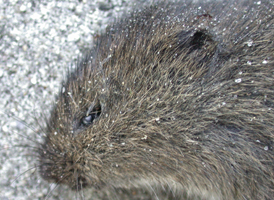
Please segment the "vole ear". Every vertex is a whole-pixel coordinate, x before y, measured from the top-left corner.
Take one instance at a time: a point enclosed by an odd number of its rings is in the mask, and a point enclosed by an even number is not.
[[[198,31],[196,31],[190,38],[189,44],[193,50],[202,48],[207,42],[213,42],[211,35],[210,35],[204,31],[202,30]]]
[[[222,67],[224,62],[226,62],[231,56],[231,52],[223,46],[224,44],[220,41],[212,39],[217,37],[205,30],[202,29],[200,30],[181,31],[177,36],[177,40],[179,41],[179,47],[177,51],[186,55],[181,59],[184,61],[189,60],[193,60],[190,62],[194,62],[197,64],[188,65],[188,70],[195,72],[202,70],[199,77],[209,78],[215,75]],[[183,52],[187,52],[186,54]]]
[[[177,59],[179,55],[187,56],[192,55],[190,54],[194,53],[198,55],[195,55],[197,61],[199,61],[201,57],[209,58],[215,53],[218,42],[213,40],[212,35],[205,30],[196,30],[194,29],[190,30],[183,30],[168,36],[157,43],[153,49],[153,52],[156,52],[161,63],[163,61],[169,60],[169,62],[174,59]],[[174,55],[178,55],[175,58]]]

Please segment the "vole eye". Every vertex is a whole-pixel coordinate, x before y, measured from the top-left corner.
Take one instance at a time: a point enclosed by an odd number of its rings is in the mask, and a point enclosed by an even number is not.
[[[92,124],[94,120],[100,116],[101,112],[101,108],[100,104],[95,105],[93,104],[92,104],[87,112],[86,116],[83,117],[81,121],[81,124],[85,126],[88,126]]]
[[[95,119],[99,116],[98,112],[94,113],[89,114],[91,115],[86,116],[82,119],[82,123],[87,126],[88,125],[90,125],[94,120]]]

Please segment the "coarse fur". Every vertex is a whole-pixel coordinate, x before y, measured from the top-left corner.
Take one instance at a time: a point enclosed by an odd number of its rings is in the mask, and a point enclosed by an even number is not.
[[[152,192],[151,198],[161,198],[161,188],[168,188],[173,194],[168,199],[179,199],[193,195],[199,199],[264,199],[269,200],[274,197],[274,155],[273,151],[274,139],[274,18],[273,1],[255,3],[247,0],[243,1],[200,3],[193,3],[189,1],[181,1],[170,3],[163,2],[134,12],[117,23],[108,27],[105,34],[96,39],[94,47],[78,65],[77,69],[69,74],[60,91],[50,117],[47,121],[46,136],[43,144],[39,147],[40,173],[44,179],[66,185],[77,191],[89,187],[93,187],[100,191],[111,189],[129,191],[133,188],[140,188]],[[133,199],[134,193],[130,193],[129,199]]]

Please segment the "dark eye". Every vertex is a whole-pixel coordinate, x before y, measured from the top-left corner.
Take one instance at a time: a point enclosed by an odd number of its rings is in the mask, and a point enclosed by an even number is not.
[[[86,113],[89,115],[83,117],[81,121],[81,122],[84,126],[88,126],[91,125],[94,120],[100,116],[101,112],[101,108],[100,103],[99,105],[93,106],[93,107],[90,112]]]
[[[82,119],[82,123],[87,126],[88,125],[90,125],[93,121],[95,119],[100,115],[97,111],[96,113],[91,113],[90,115],[86,116]]]

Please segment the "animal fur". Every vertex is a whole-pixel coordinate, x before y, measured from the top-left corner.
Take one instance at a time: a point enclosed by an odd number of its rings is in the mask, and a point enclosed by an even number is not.
[[[274,199],[274,155],[273,151],[274,139],[274,36],[273,1],[260,2],[244,1],[197,3],[182,1],[171,3],[164,2],[136,11],[107,28],[106,33],[97,38],[91,51],[80,61],[76,70],[68,75],[67,80],[63,83],[50,117],[47,122],[47,135],[43,144],[39,147],[40,173],[44,179],[68,186],[77,191],[89,187],[94,187],[98,192],[111,190],[118,191],[115,195],[123,199],[134,199],[134,188],[139,191],[148,191],[149,195],[144,199],[181,199],[185,197],[203,199]]]

